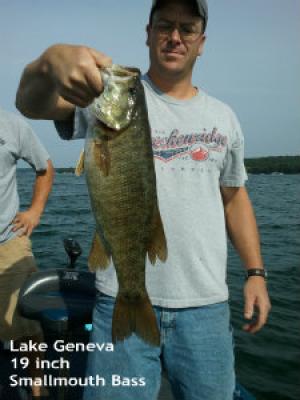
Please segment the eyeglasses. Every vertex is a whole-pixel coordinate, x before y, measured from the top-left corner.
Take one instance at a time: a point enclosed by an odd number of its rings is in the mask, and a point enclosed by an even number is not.
[[[194,41],[200,37],[202,32],[196,24],[190,23],[181,23],[165,21],[161,20],[153,23],[153,28],[157,33],[161,37],[166,37],[171,35],[176,28],[182,40],[191,42]]]

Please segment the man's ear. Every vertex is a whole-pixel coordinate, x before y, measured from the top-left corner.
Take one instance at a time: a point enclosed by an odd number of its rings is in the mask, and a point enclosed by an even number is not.
[[[150,29],[151,29],[149,24],[147,24],[146,29],[147,38],[146,39],[146,44],[149,48],[149,41]]]
[[[206,39],[206,36],[203,34],[201,38],[201,41],[198,48],[198,56],[201,56],[203,52]]]

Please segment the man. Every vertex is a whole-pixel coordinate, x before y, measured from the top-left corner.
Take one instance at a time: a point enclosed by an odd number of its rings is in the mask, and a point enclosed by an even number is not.
[[[226,229],[247,270],[247,280],[245,286],[245,318],[250,321],[243,328],[249,332],[257,332],[265,324],[270,307],[254,214],[244,185],[246,177],[243,161],[243,138],[238,121],[229,107],[209,96],[192,84],[192,71],[196,60],[203,52],[208,11],[206,1],[160,0],[154,1],[147,30],[147,43],[150,53],[150,66],[147,74],[142,77],[152,132],[159,204],[168,244],[168,259],[165,265],[147,266],[146,271],[147,288],[156,313],[161,333],[161,348],[150,347],[134,335],[123,343],[118,343],[113,354],[90,354],[87,374],[105,376],[106,384],[102,387],[90,387],[85,390],[85,399],[126,400],[136,398],[146,400],[156,399],[160,384],[161,361],[168,375],[176,400],[232,400],[234,387],[234,362],[228,304],[228,291],[226,283]],[[89,126],[87,106],[102,92],[103,87],[98,69],[112,64],[110,58],[95,50],[81,46],[55,45],[46,50],[41,57],[27,66],[22,77],[17,97],[17,107],[28,117],[53,119],[61,136],[67,139],[84,137]],[[100,342],[110,341],[111,315],[117,286],[114,268],[110,267],[107,271],[97,273],[97,287],[100,293],[95,307],[92,340]],[[258,312],[257,319],[252,320],[255,307]]]
[[[20,316],[16,309],[17,301],[20,288],[28,276],[38,270],[31,249],[30,235],[39,222],[52,186],[53,176],[53,168],[48,154],[28,124],[18,116],[4,111],[0,109],[0,244],[0,341],[6,341],[15,340],[21,342],[31,340],[39,343],[42,339],[42,335],[40,325],[34,321],[29,320]],[[19,199],[17,189],[16,168],[18,159],[24,159],[36,172],[33,194],[30,206],[23,212],[19,212]],[[29,372],[32,378],[38,377],[40,373],[35,366],[35,359],[41,355],[33,352],[20,355],[28,357],[30,363]],[[39,398],[43,388],[33,385],[32,390],[32,395]]]

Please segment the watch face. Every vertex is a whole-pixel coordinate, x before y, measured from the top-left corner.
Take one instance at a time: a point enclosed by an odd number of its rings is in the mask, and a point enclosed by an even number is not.
[[[256,276],[260,276],[265,278],[266,280],[267,276],[267,271],[265,269],[259,268],[255,268],[257,269],[251,269],[247,270],[247,274],[246,272],[247,277]]]

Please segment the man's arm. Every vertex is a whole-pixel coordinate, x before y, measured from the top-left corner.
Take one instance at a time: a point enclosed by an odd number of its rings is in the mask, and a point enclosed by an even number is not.
[[[234,246],[238,252],[244,264],[247,269],[254,268],[263,268],[263,263],[261,255],[259,235],[255,217],[251,203],[245,188],[222,187],[221,191],[223,199],[227,228],[228,234]],[[246,320],[252,320],[255,308],[259,309],[257,319],[247,324],[242,328],[249,332],[254,333],[261,329],[266,322],[271,306],[268,294],[266,283],[263,277],[258,276],[254,276],[247,279],[244,289],[245,303],[244,316]]]
[[[17,231],[20,230],[20,234],[30,236],[35,227],[39,224],[41,216],[45,208],[47,201],[49,195],[51,190],[54,176],[54,169],[51,161],[49,159],[47,162],[47,170],[43,172],[37,172],[34,185],[32,199],[30,207],[26,211],[17,213],[17,214],[13,221],[14,225],[13,231]]]
[[[86,107],[92,102],[95,97],[99,96],[103,89],[99,68],[111,65],[111,59],[103,54],[95,50],[84,46],[79,46],[58,44],[48,48],[39,58],[28,65],[23,72],[17,93],[16,100],[16,106],[24,116],[35,119],[64,120],[69,118],[74,111],[75,106]]]

